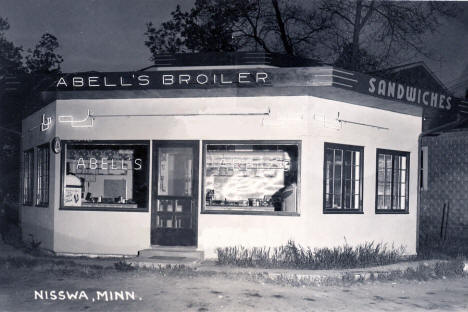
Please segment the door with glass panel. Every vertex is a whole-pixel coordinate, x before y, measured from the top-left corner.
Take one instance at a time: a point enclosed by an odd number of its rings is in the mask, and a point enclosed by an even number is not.
[[[155,141],[153,144],[153,178],[151,228],[151,245],[182,246],[195,246],[197,237],[197,211],[199,143],[198,141]]]

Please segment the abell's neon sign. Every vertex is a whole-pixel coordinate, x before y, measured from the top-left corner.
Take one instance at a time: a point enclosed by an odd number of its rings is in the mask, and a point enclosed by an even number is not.
[[[110,90],[153,89],[187,88],[226,87],[230,87],[240,86],[251,87],[267,85],[271,85],[271,73],[261,70],[195,70],[193,71],[167,71],[145,72],[123,73],[114,72],[108,73],[81,73],[62,75],[57,78],[55,85],[55,90]]]

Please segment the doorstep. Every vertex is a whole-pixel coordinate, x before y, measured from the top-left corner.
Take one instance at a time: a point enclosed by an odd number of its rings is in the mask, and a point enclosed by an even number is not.
[[[127,260],[126,262],[139,267],[155,268],[164,267],[175,265],[182,265],[190,267],[198,267],[204,258],[204,252],[199,250],[195,247],[191,246],[153,246],[150,248],[139,251],[137,257]]]

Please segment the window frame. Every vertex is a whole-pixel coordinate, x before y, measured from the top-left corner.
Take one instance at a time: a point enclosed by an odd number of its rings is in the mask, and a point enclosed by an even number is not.
[[[35,173],[36,181],[35,194],[36,192],[35,203],[35,207],[48,207],[50,200],[50,146],[48,142],[37,147],[36,152],[36,168]],[[47,199],[45,202],[42,197],[44,190],[47,195]],[[42,159],[42,152],[45,151],[46,159]],[[44,167],[46,172],[42,172]]]
[[[338,143],[324,142],[323,155],[323,208],[323,214],[364,214],[363,206],[364,174],[364,146],[344,144]],[[359,168],[360,179],[359,180],[359,209],[340,209],[326,208],[326,169],[327,171],[326,164],[327,159],[325,158],[327,148],[339,149],[344,150],[359,152],[361,153],[360,157]],[[341,196],[343,196],[343,192]],[[343,197],[341,200],[343,201]]]
[[[33,206],[34,200],[34,176],[35,172],[34,168],[35,162],[35,157],[34,148],[31,148],[23,151],[23,163],[22,184],[23,182],[22,189],[22,205],[27,206]],[[26,154],[30,154],[30,158],[28,158],[28,162],[26,164]],[[27,180],[26,178],[26,172],[30,173]],[[29,189],[29,193],[27,193],[27,189]]]
[[[201,192],[201,214],[214,214],[237,215],[258,215],[281,216],[300,216],[301,173],[302,144],[302,140],[204,140],[202,143],[202,151]],[[296,208],[296,212],[276,211],[261,211],[235,210],[226,210],[206,209],[205,183],[206,167],[206,163],[207,145],[211,144],[214,145],[216,144],[221,145],[243,145],[241,144],[250,145],[296,145],[298,149],[297,172]]]
[[[122,212],[148,212],[151,204],[151,184],[150,186],[151,178],[151,145],[149,140],[87,140],[89,141],[81,140],[62,140],[61,164],[60,173],[61,178],[60,185],[60,203],[59,210],[84,211],[99,211]],[[109,145],[113,146],[117,145],[121,146],[143,145],[147,147],[147,153],[148,169],[146,177],[148,188],[148,193],[146,197],[146,206],[139,208],[120,208],[101,206],[84,207],[76,206],[64,206],[64,185],[66,173],[66,157],[68,145],[82,145],[86,146],[93,145]]]
[[[410,152],[404,151],[386,149],[376,148],[376,172],[375,176],[376,180],[375,189],[375,214],[409,214],[409,188],[410,180]],[[405,209],[393,209],[392,205],[393,201],[393,187],[394,165],[394,156],[392,159],[392,171],[391,192],[390,196],[391,200],[390,209],[378,209],[378,187],[379,179],[378,181],[379,165],[379,156],[380,154],[396,156],[406,156],[406,175],[405,179],[406,183],[405,193],[406,191],[405,202]]]

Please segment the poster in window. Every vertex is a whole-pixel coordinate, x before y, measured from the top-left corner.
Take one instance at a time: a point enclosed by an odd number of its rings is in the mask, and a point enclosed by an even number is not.
[[[64,197],[64,205],[67,206],[81,206],[81,187],[67,187],[65,188]]]

